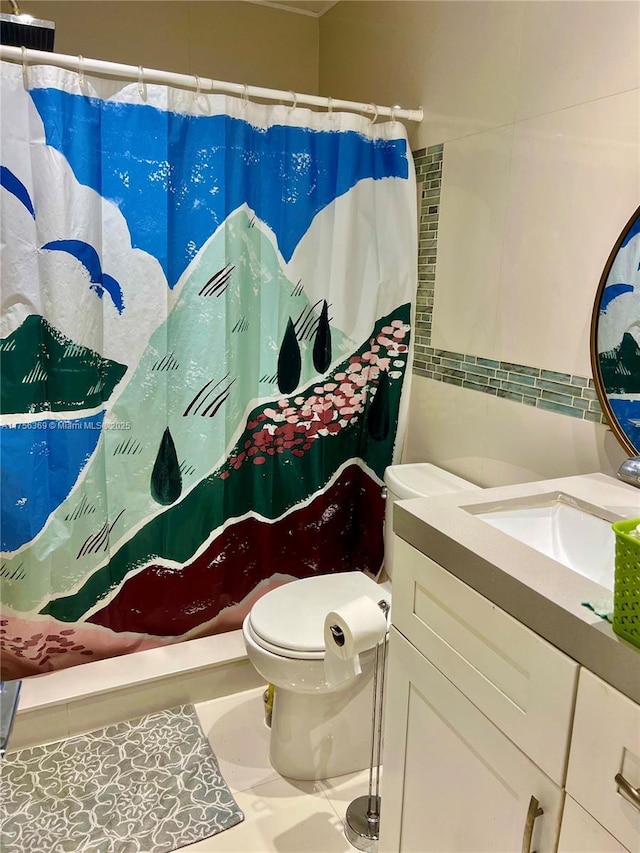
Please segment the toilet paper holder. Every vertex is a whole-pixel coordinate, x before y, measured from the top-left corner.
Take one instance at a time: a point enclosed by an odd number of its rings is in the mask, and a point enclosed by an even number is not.
[[[345,819],[345,835],[350,844],[364,853],[377,853],[379,841],[380,813],[380,796],[379,791],[382,736],[382,718],[384,702],[384,691],[388,636],[387,631],[382,639],[375,647],[375,655],[373,681],[372,729],[368,795],[358,797],[347,807]],[[390,607],[389,602],[383,599],[377,603],[388,622]],[[338,645],[344,645],[344,635],[341,644],[333,629],[342,634],[341,628],[332,625],[330,629]],[[375,794],[374,791],[374,773],[375,775]]]
[[[345,643],[345,638],[343,630],[337,625],[330,626],[330,631],[332,635],[337,646],[343,647]]]

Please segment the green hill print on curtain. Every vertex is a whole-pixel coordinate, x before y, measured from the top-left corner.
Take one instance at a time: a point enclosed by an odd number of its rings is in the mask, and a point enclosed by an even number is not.
[[[76,73],[42,67],[25,90],[20,68],[2,62],[0,198],[2,217],[3,312],[0,339],[1,401],[2,677],[17,677],[238,627],[256,597],[287,579],[354,569],[376,575],[382,563],[383,473],[398,448],[398,418],[409,350],[411,306],[416,286],[415,178],[404,129],[398,122],[374,125],[363,117],[296,111],[150,86],[144,102],[136,86],[89,80],[81,93]]]

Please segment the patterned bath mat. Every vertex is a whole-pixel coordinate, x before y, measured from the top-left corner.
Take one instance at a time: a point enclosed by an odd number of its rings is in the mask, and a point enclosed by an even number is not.
[[[222,778],[215,755],[203,733],[193,706],[186,705],[41,747],[28,748],[6,756],[0,768],[0,850],[7,853],[166,853],[216,834],[242,821],[244,817]]]

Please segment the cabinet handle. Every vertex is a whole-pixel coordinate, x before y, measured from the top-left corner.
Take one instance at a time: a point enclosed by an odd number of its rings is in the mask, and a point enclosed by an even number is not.
[[[632,786],[620,772],[615,777],[618,792],[628,800],[636,809],[640,810],[640,789]]]
[[[534,853],[530,850],[535,820],[544,814],[544,810],[540,806],[539,802],[532,794],[528,809],[524,828],[522,844],[522,853]]]

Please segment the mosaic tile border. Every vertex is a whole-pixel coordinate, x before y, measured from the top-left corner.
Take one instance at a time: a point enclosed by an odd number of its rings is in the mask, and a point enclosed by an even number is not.
[[[417,180],[422,183],[422,199],[420,215],[418,253],[418,283],[415,324],[413,373],[431,379],[448,383],[572,417],[603,424],[607,421],[598,401],[594,383],[591,378],[500,361],[479,356],[436,349],[431,346],[432,318],[434,300],[438,226],[444,145],[437,145],[414,152]]]

